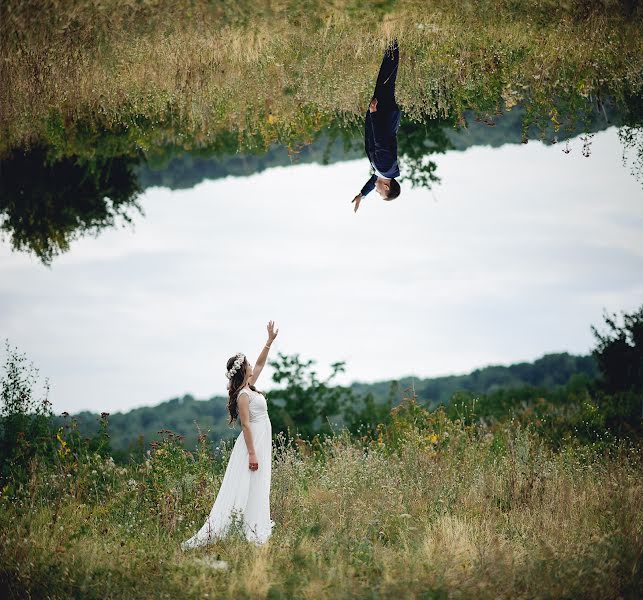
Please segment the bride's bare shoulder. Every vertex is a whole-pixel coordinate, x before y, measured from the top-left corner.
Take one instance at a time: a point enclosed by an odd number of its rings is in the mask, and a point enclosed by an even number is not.
[[[243,393],[248,399],[249,401],[251,398],[252,390],[248,387],[243,387],[237,394],[237,398],[240,398]]]

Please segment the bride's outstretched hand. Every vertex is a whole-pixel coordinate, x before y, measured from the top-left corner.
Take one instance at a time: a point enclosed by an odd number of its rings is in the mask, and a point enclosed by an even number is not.
[[[271,344],[274,340],[278,334],[279,330],[274,328],[274,321],[270,320],[267,326],[268,336],[268,343]]]

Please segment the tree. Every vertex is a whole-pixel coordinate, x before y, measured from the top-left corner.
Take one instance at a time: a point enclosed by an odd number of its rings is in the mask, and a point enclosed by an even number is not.
[[[409,181],[413,187],[431,189],[432,185],[441,181],[436,173],[437,165],[434,161],[429,159],[430,155],[445,152],[454,147],[447,136],[447,129],[454,126],[453,122],[436,119],[428,119],[422,123],[403,120],[398,133],[399,147],[403,157],[402,164],[404,173],[402,181]]]
[[[593,353],[597,361],[600,372],[597,397],[601,409],[605,414],[605,425],[620,434],[625,433],[635,433],[640,435],[643,415],[643,304],[638,310],[630,314],[622,313],[622,325],[617,315],[605,313],[603,318],[608,331],[601,333],[592,325],[592,331],[597,340],[597,346]]]
[[[52,446],[52,432],[50,423],[52,415],[51,404],[48,398],[48,382],[45,382],[42,397],[35,397],[34,388],[38,381],[38,371],[31,363],[27,363],[26,355],[20,353],[6,341],[6,359],[0,384],[0,489],[6,481],[24,481],[30,460],[40,454],[48,454]]]
[[[274,370],[272,378],[276,384],[286,383],[285,387],[270,391],[267,398],[272,423],[276,430],[285,432],[290,431],[291,435],[299,434],[303,438],[310,438],[319,433],[329,433],[333,430],[329,418],[340,414],[340,406],[353,395],[349,388],[330,385],[333,379],[345,370],[345,362],[336,362],[331,365],[331,374],[324,380],[319,379],[315,370],[313,370],[314,360],[302,361],[298,354],[290,356],[279,353],[278,360],[269,361]]]
[[[623,325],[618,324],[618,315],[605,313],[604,319],[607,330],[605,334],[600,333],[596,327],[592,326],[592,331],[597,341],[597,346],[593,352],[599,366],[601,387],[608,393],[630,392],[643,393],[643,304],[638,310],[630,314],[622,313]]]
[[[97,157],[91,160],[82,160],[72,157],[50,160],[46,148],[36,147],[28,151],[16,150],[0,161],[0,229],[10,236],[14,250],[33,252],[44,264],[49,265],[55,256],[68,250],[71,241],[84,234],[97,235],[102,229],[115,226],[119,221],[130,222],[129,209],[141,210],[136,200],[140,190],[134,172],[135,159],[123,156],[112,158]]]

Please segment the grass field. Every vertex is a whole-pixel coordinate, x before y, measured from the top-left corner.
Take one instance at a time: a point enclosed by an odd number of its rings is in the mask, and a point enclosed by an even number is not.
[[[73,2],[4,1],[0,41],[0,154],[13,147],[44,142],[61,155],[88,155],[111,151],[104,146],[97,150],[96,137],[107,130],[122,150],[144,152],[167,142],[193,148],[212,143],[223,132],[236,132],[243,147],[265,146],[273,142],[302,143],[331,120],[355,121],[367,105],[386,43],[396,36],[401,42],[401,64],[398,81],[399,102],[409,119],[450,118],[458,122],[467,108],[492,116],[520,102],[527,107],[526,121],[563,127],[606,98],[625,105],[640,94],[643,75],[641,12],[622,8],[637,3],[533,0],[488,0],[484,2],[320,0],[268,2],[147,1],[126,3],[113,0],[77,0]]]
[[[204,448],[190,456],[170,433],[140,466],[121,467],[92,453],[81,458],[61,442],[56,468],[34,467],[25,492],[18,497],[6,487],[0,499],[0,583],[4,598],[163,598],[636,598],[640,592],[643,527],[640,449],[606,440],[587,446],[571,441],[555,453],[534,432],[512,423],[495,429],[448,420],[440,410],[418,419],[417,406],[367,440],[340,432],[322,442],[285,444],[282,437],[275,441],[271,503],[272,518],[278,523],[266,546],[256,547],[233,535],[204,549],[182,554],[178,546],[201,526],[213,503],[231,446],[224,446],[214,458]]]

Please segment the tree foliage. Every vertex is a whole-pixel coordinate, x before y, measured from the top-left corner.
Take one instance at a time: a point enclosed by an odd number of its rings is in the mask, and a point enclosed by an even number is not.
[[[26,483],[36,462],[55,463],[68,470],[90,455],[105,456],[110,454],[107,413],[101,413],[97,434],[91,437],[84,437],[75,418],[67,422],[68,413],[64,413],[64,424],[60,427],[54,418],[48,397],[49,383],[45,379],[41,394],[36,391],[40,383],[39,372],[23,353],[10,346],[7,340],[5,347],[6,358],[0,385],[0,490],[4,490],[6,484],[13,489]]]
[[[352,396],[348,388],[331,384],[334,378],[345,371],[345,363],[337,362],[332,364],[330,376],[321,380],[313,367],[315,360],[302,360],[298,354],[290,356],[279,353],[277,359],[270,362],[274,370],[272,380],[279,385],[285,383],[285,386],[272,390],[268,395],[268,409],[275,431],[289,431],[292,435],[297,434],[307,438],[317,433],[330,433],[332,429],[331,418],[339,415],[340,409]]]
[[[71,241],[83,235],[97,235],[102,229],[131,221],[130,211],[141,211],[136,199],[140,190],[133,169],[133,160],[127,157],[81,159],[74,157],[51,159],[46,149],[38,147],[25,151],[17,150],[0,161],[0,231],[9,236],[14,250],[31,252],[48,266],[55,256],[68,250]]]
[[[50,425],[51,405],[48,399],[48,383],[45,383],[42,395],[38,396],[35,389],[38,382],[38,371],[32,364],[27,362],[26,355],[18,352],[16,348],[12,348],[7,341],[5,345],[6,353],[6,361],[0,386],[0,486],[7,479],[25,479],[27,466],[33,458],[40,454],[48,454],[52,444]]]
[[[534,425],[550,441],[559,446],[566,438],[573,437],[591,443],[607,435],[620,437],[625,436],[640,438],[642,434],[643,400],[643,306],[632,313],[622,315],[622,325],[616,315],[604,314],[605,334],[591,326],[597,341],[593,354],[599,369],[597,376],[591,378],[581,372],[571,376],[565,385],[554,387],[527,385],[516,388],[494,390],[484,394],[476,394],[468,391],[458,392],[451,397],[447,412],[451,418],[461,418],[469,422],[480,420],[499,423],[508,420]]]

